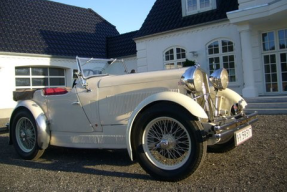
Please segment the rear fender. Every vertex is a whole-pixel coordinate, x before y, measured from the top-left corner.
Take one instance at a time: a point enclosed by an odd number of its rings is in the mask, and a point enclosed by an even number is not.
[[[22,100],[24,101],[19,101],[13,112],[11,116],[9,125],[10,127],[9,132],[10,134],[9,139],[10,139],[9,143],[12,144],[11,133],[11,126],[13,125],[13,121],[15,114],[17,114],[18,111],[23,110],[28,110],[33,116],[35,120],[37,128],[37,143],[39,148],[41,149],[45,149],[49,146],[50,138],[50,131],[47,123],[47,119],[43,111],[39,105],[33,101],[31,100]]]
[[[126,140],[128,152],[131,159],[132,161],[133,159],[131,137],[132,130],[133,128],[133,124],[139,113],[143,110],[149,105],[156,102],[161,101],[167,101],[172,102],[181,106],[186,109],[189,113],[196,117],[200,119],[208,119],[208,117],[206,113],[202,107],[196,102],[191,98],[185,95],[179,93],[173,92],[162,92],[150,96],[148,97],[139,104],[132,113],[129,119],[127,127],[126,136]]]

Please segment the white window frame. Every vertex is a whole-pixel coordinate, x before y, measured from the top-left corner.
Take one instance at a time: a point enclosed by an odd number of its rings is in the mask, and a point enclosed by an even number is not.
[[[209,74],[211,74],[211,71],[214,71],[214,69],[212,70],[210,66],[209,60],[212,58],[219,58],[219,68],[224,68],[224,63],[223,58],[226,57],[233,56],[234,61],[234,68],[227,68],[228,72],[231,69],[233,69],[235,74],[231,75],[235,77],[235,81],[228,80],[231,82],[229,83],[236,83],[239,81],[237,73],[237,67],[236,54],[235,45],[234,41],[231,40],[227,38],[219,38],[221,39],[216,39],[207,44],[206,47],[207,56],[208,70]],[[227,41],[232,43],[233,44],[232,51],[224,52],[222,50],[223,48],[222,41]],[[214,44],[212,43],[218,42],[218,53],[209,54],[209,45]],[[230,76],[231,76],[230,72],[229,75]],[[218,69],[217,67],[216,69]]]
[[[217,8],[216,1],[217,0],[209,0],[209,2],[210,6],[208,7],[200,8],[200,1],[202,0],[196,0],[197,2],[197,8],[198,9],[189,11],[188,2],[190,0],[182,0],[182,14],[183,16],[187,16],[203,12],[215,9]]]
[[[184,67],[182,65],[178,65],[178,63],[182,63],[186,61],[186,49],[182,47],[178,46],[173,46],[175,47],[171,47],[165,50],[163,54],[164,65],[164,69],[175,69]],[[185,50],[184,51],[185,57],[181,58],[178,58],[177,55],[177,49]],[[166,53],[170,51],[171,50],[173,50],[173,59],[171,60],[166,60]],[[174,67],[173,68],[169,68],[166,66],[170,64],[174,64]]]
[[[15,88],[18,89],[36,89],[40,88],[55,87],[66,87],[67,82],[66,77],[66,72],[65,68],[55,67],[37,66],[19,66],[15,67]],[[34,78],[47,78],[48,82],[48,85],[46,86],[33,86],[32,83],[32,79],[36,79]],[[32,75],[32,68],[47,68],[48,73],[46,76],[40,75]],[[16,83],[16,79],[18,78],[22,78],[29,79],[30,83],[30,85],[28,86],[17,86]],[[56,68],[61,69],[64,71],[64,75],[62,76],[50,76],[50,71],[51,67],[52,69]],[[50,79],[54,79],[52,78],[59,78],[64,79],[64,85],[55,85],[51,86]],[[29,75],[16,75],[16,68],[29,68]]]
[[[267,94],[282,94],[280,93],[286,94],[287,90],[286,90],[282,87],[283,83],[287,82],[283,82],[281,66],[281,62],[280,55],[283,54],[287,54],[287,47],[283,48],[280,48],[279,41],[279,31],[285,30],[286,32],[287,28],[283,28],[285,29],[281,29],[275,30],[262,32],[260,36],[261,42],[262,58],[263,76],[264,82],[263,89],[266,95]],[[273,55],[275,56],[276,69],[277,81],[277,90],[275,90],[272,84],[274,84],[273,79],[272,77],[270,81],[271,82],[267,82],[266,75],[271,75],[275,73],[267,71],[266,72],[265,66],[266,64],[264,59],[267,55],[269,57]],[[274,39],[274,49],[270,50],[264,50],[264,43],[266,43],[263,39],[263,34],[267,34],[269,33],[273,33]],[[267,90],[267,84],[270,84],[269,90]],[[269,42],[269,38],[267,42],[268,44]]]

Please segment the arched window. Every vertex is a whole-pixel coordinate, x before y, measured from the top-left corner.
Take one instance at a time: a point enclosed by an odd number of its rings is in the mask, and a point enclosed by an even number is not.
[[[212,74],[214,70],[221,68],[224,68],[228,70],[229,77],[229,81],[231,82],[235,82],[236,80],[236,69],[234,48],[234,44],[232,41],[226,40],[216,40],[211,43],[207,46],[209,69],[210,74]]]
[[[164,53],[164,61],[165,69],[169,69],[180,68],[183,66],[183,62],[185,62],[186,58],[186,53],[185,49],[177,47],[174,47],[168,50]]]

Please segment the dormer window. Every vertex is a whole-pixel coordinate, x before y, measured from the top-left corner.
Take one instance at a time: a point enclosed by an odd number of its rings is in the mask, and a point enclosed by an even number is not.
[[[183,16],[186,16],[196,14],[202,12],[208,11],[214,9],[216,9],[216,0],[182,0],[182,12]]]

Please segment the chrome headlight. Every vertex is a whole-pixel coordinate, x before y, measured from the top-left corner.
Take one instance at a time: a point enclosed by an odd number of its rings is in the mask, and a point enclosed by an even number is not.
[[[186,89],[193,92],[200,92],[202,91],[203,81],[203,72],[198,68],[193,66],[193,67],[188,68],[182,76],[181,78],[181,82],[184,84]]]
[[[227,88],[229,81],[228,77],[228,73],[226,69],[222,68],[220,69],[219,69],[215,71],[210,75],[209,79],[212,84],[215,88],[219,90],[223,90],[223,89]]]

